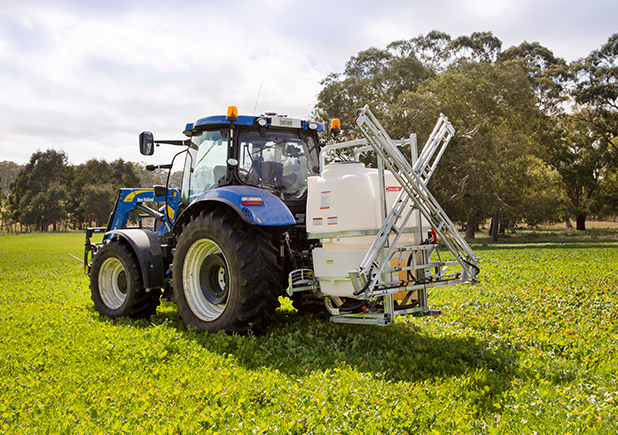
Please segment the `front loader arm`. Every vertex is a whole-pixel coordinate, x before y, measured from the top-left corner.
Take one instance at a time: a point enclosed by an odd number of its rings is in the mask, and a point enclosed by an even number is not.
[[[136,209],[156,219],[160,224],[159,229],[153,232],[158,236],[163,236],[172,230],[177,216],[180,200],[180,191],[176,189],[167,189],[167,195],[155,196],[154,188],[141,189],[121,188],[118,192],[114,206],[107,223],[106,227],[89,227],[86,231],[84,262],[85,273],[89,275],[91,266],[90,257],[95,254],[103,242],[95,243],[91,241],[93,235],[99,233],[105,233],[103,240],[110,238],[113,231],[124,229],[141,229],[141,218],[138,226],[128,227],[130,214]],[[143,205],[147,203],[165,203],[164,207],[158,211]]]

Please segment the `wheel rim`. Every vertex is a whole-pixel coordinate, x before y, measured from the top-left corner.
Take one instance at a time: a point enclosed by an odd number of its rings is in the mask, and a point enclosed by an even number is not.
[[[187,302],[193,313],[200,319],[204,321],[213,321],[221,315],[227,305],[229,292],[229,276],[227,262],[219,246],[209,239],[200,239],[190,247],[185,257],[183,269],[183,287]]]
[[[117,309],[122,306],[126,298],[127,286],[126,272],[122,263],[116,258],[108,258],[102,263],[99,274],[98,281],[99,293],[105,305],[112,309]]]

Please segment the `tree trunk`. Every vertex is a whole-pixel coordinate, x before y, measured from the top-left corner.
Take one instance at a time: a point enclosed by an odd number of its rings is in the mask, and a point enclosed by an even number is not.
[[[495,221],[495,213],[493,213],[491,218],[488,231],[490,238],[494,231]]]
[[[478,224],[476,216],[469,216],[466,224],[465,239],[471,240],[475,238],[475,228],[476,230]]]
[[[568,229],[572,229],[573,227],[570,216],[569,218],[568,216],[565,221],[565,228]]]
[[[500,225],[499,212],[497,209],[493,214],[492,216],[490,228],[491,240],[493,242],[497,242],[498,240],[499,229]]]
[[[516,234],[516,228],[515,224],[511,219],[507,219],[504,227],[505,233],[507,229],[510,233],[511,234]]]
[[[576,217],[576,230],[580,231],[584,231],[586,229],[585,227],[586,215],[582,213],[578,213]]]

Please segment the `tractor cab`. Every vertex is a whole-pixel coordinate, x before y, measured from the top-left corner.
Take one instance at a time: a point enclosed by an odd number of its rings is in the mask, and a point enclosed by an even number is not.
[[[229,116],[213,116],[200,119],[194,124],[188,124],[184,132],[191,139],[185,162],[182,190],[181,207],[186,207],[203,193],[219,187],[234,185],[243,185],[256,187],[271,192],[285,203],[295,217],[301,219],[305,212],[307,191],[307,180],[309,176],[318,174],[320,149],[317,133],[325,130],[324,124],[285,117],[272,113],[257,117],[236,115],[235,120]]]

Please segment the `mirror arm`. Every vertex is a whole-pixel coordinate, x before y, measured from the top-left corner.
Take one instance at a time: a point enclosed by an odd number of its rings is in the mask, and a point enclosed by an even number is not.
[[[189,146],[192,140],[188,139],[186,140],[155,140],[154,142],[156,145],[163,144],[179,146]]]

